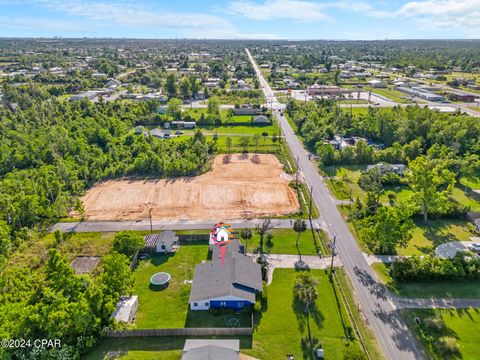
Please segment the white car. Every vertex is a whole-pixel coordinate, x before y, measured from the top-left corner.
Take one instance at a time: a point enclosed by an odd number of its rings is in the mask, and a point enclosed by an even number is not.
[[[480,243],[472,243],[467,246],[469,250],[473,251],[474,252],[480,253]]]

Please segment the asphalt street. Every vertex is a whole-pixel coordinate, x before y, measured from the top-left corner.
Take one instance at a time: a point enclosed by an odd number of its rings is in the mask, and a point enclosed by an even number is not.
[[[351,280],[355,294],[361,306],[367,322],[372,329],[386,358],[394,360],[420,359],[425,357],[422,348],[413,333],[404,323],[400,317],[394,302],[383,284],[378,283],[372,270],[365,259],[357,243],[338,210],[335,201],[328,190],[317,170],[316,164],[310,161],[306,151],[294,132],[287,120],[281,113],[279,109],[284,108],[278,102],[271,88],[262,75],[250,52],[246,49],[249,58],[256,72],[268,103],[270,103],[276,117],[284,133],[285,139],[293,155],[298,161],[300,170],[302,171],[308,186],[313,186],[312,198],[321,213],[321,226],[331,238],[336,238],[336,250]]]
[[[191,220],[172,220],[152,221],[151,226],[148,218],[140,221],[95,221],[58,223],[52,227],[52,230],[60,230],[63,232],[116,232],[124,230],[133,230],[135,231],[150,230],[150,228],[155,231],[168,229],[169,230],[194,230],[211,229],[217,220],[203,220],[199,221]],[[249,228],[254,228],[264,220],[258,219],[239,219],[237,220],[226,220],[234,229]],[[292,228],[294,220],[286,219],[271,219],[271,228],[283,229]],[[313,223],[317,224],[319,220],[314,220]]]

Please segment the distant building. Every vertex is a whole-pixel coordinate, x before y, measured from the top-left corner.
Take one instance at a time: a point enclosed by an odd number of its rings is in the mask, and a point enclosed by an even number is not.
[[[196,127],[196,122],[192,121],[172,121],[171,124],[172,126],[176,126],[177,128],[192,129]]]
[[[406,170],[406,166],[403,164],[390,164],[380,163],[378,164],[372,165],[368,165],[367,167],[367,171],[371,169],[378,169],[380,173],[394,172],[398,175],[402,176]]]
[[[257,115],[262,113],[262,110],[258,108],[236,108],[234,109],[233,110],[233,114],[238,116],[239,115]]]
[[[75,101],[80,101],[84,99],[93,100],[97,95],[97,93],[93,91],[89,91],[82,93],[71,96],[68,100],[72,102]]]
[[[368,81],[368,82],[372,88],[385,88],[387,87],[386,83],[381,80],[373,79],[371,80]]]
[[[258,115],[254,117],[253,122],[256,124],[270,124],[270,121],[267,116],[263,115]]]
[[[355,90],[338,87],[339,86],[321,85],[316,84],[307,88],[307,94],[311,96],[336,96],[346,94],[350,94],[355,92]]]

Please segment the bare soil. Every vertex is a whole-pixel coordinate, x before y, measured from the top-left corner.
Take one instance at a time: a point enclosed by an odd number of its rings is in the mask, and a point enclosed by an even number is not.
[[[149,217],[150,208],[153,220],[177,220],[181,219],[202,220],[234,219],[284,215],[298,211],[300,206],[294,190],[289,185],[289,176],[283,172],[281,164],[276,156],[267,154],[251,155],[234,154],[232,155],[220,155],[215,158],[211,170],[199,176],[154,180],[121,180],[104,182],[90,189],[82,199],[84,204],[87,220],[141,220]]]

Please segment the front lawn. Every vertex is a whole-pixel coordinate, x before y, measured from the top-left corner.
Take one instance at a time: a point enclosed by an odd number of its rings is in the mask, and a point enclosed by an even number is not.
[[[274,254],[298,254],[296,246],[296,241],[298,234],[292,229],[274,229],[270,231],[272,237],[271,242],[267,241],[267,236],[264,236],[264,252]],[[317,255],[318,251],[322,249],[322,246],[320,240],[317,236],[313,237],[311,230],[308,228],[305,232],[301,233],[299,240],[299,250],[302,255]],[[248,242],[247,252],[251,252],[258,251],[260,244],[260,236],[253,231],[253,236]],[[325,237],[325,234],[321,231],[317,232],[321,237]],[[245,240],[241,241],[245,244]]]
[[[252,350],[246,350],[245,352],[260,359],[285,359],[287,354],[293,354],[295,359],[304,359],[309,358],[308,349],[303,343],[308,335],[308,324],[303,305],[294,298],[293,287],[297,272],[293,269],[275,269],[272,284],[266,288],[268,303],[255,317],[255,330]],[[332,359],[343,359],[344,353],[348,347],[357,347],[358,343],[352,342],[347,347],[344,328],[351,325],[345,313],[339,296],[337,297],[325,271],[321,270],[314,270],[310,272],[320,280],[318,291],[319,295],[316,304],[316,308],[311,315],[309,322],[312,337],[318,339],[318,343],[322,345],[325,351],[325,358]]]
[[[391,265],[380,263],[373,263],[372,268],[376,271],[379,280],[387,286],[389,290],[401,296],[416,298],[446,298],[450,297],[457,298],[480,298],[480,287],[477,281],[471,280],[473,281],[435,281],[423,282],[403,283],[395,282],[388,273],[388,267]]]
[[[434,310],[409,310],[404,312],[404,316],[414,329],[417,335],[428,350],[434,359],[479,359],[478,344],[480,329],[480,309],[436,309]]]

